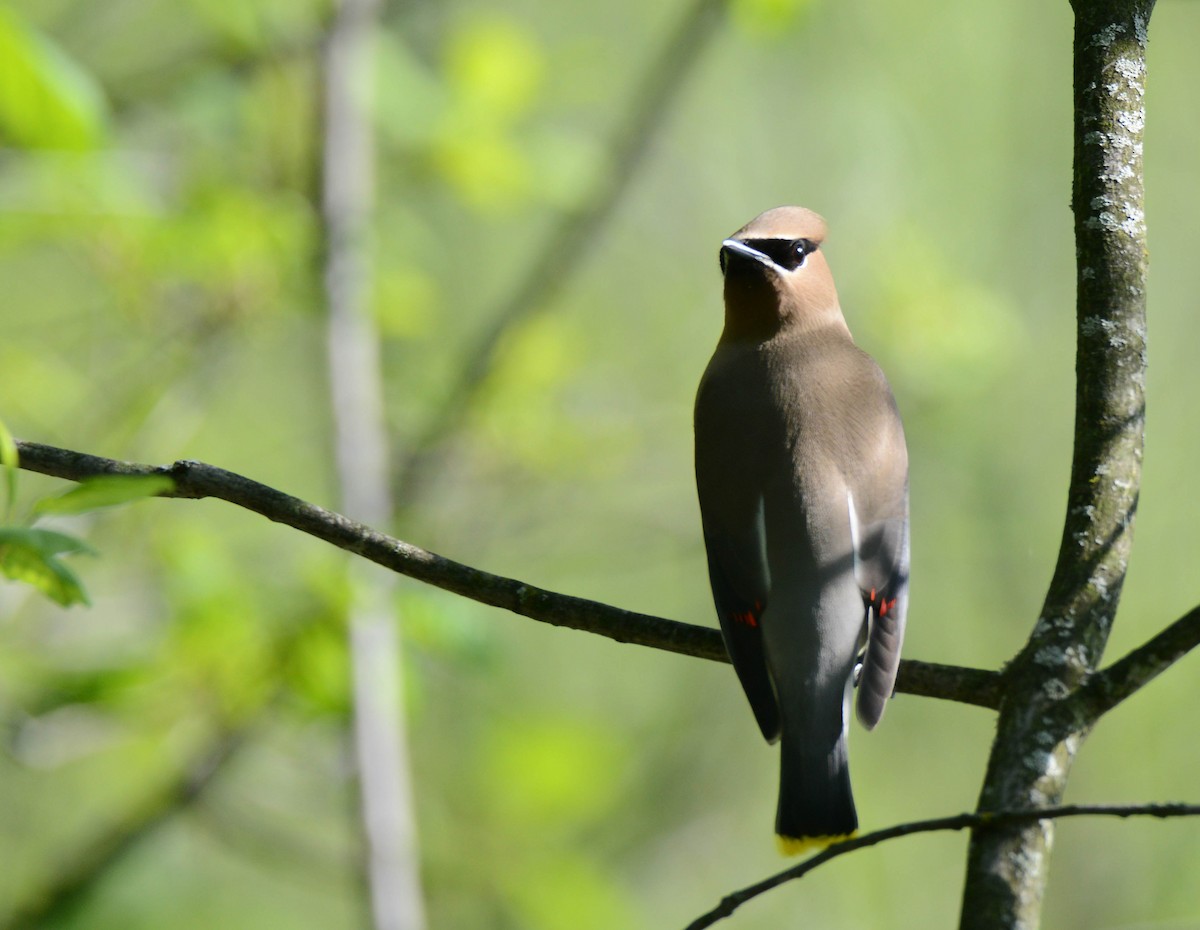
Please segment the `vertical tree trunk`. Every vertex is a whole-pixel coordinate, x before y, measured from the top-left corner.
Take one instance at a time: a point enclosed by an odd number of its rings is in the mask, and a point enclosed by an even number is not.
[[[1074,167],[1073,207],[1077,248],[1077,378],[1074,449],[1066,519],[1056,568],[1040,617],[1028,643],[1006,671],[1006,687],[978,810],[1032,809],[1060,803],[1076,753],[1092,722],[1085,701],[1075,699],[1077,690],[1098,665],[1114,619],[1130,553],[1140,479],[1144,421],[1146,248],[1143,208],[1142,130],[1147,28],[1155,0],[1074,0]],[[975,831],[970,840],[960,930],[1032,930],[1038,926],[1053,834],[1051,821],[1024,828],[988,828]]]
[[[324,240],[324,280],[328,314],[328,341],[336,457],[342,512],[374,526],[388,526],[393,519],[378,335],[370,309],[370,267],[369,230],[373,199],[373,138],[370,111],[372,33],[378,0],[338,0],[324,51],[324,76],[321,215]],[[374,926],[378,930],[420,930],[424,925],[416,838],[402,706],[402,656],[395,628],[392,576],[375,566],[355,563],[349,567],[352,596],[349,620],[354,706],[353,732],[365,842],[366,874]]]

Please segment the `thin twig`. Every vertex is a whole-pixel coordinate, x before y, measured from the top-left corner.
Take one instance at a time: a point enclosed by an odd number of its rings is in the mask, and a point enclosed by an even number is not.
[[[834,844],[803,862],[752,885],[727,895],[718,906],[690,923],[685,930],[702,930],[729,916],[742,904],[786,882],[800,878],[829,861],[851,852],[904,836],[939,831],[956,831],[1084,816],[1108,816],[1124,818],[1139,816],[1164,818],[1200,815],[1200,805],[1173,803],[1137,805],[1069,805],[1036,810],[966,813],[897,825]]]
[[[217,498],[289,526],[397,572],[470,599],[546,623],[602,635],[615,640],[716,661],[729,661],[718,630],[621,609],[586,599],[552,592],[455,562],[230,471],[195,461],[180,461],[166,467],[124,462],[36,443],[17,440],[22,469],[75,481],[102,475],[168,475],[174,482],[174,490],[159,496],[192,499]],[[906,660],[901,665],[896,691],[994,708],[1000,704],[1000,673]]]

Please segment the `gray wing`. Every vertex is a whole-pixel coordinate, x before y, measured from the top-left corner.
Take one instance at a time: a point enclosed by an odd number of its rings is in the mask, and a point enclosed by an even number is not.
[[[725,645],[764,738],[773,743],[780,735],[778,700],[768,672],[760,620],[766,607],[768,585],[761,531],[734,544],[718,531],[705,531],[705,537],[711,586]],[[761,527],[761,506],[757,520]]]
[[[847,494],[853,544],[855,576],[866,606],[866,644],[858,686],[856,713],[861,723],[870,730],[878,723],[894,690],[899,664],[908,603],[909,554],[908,491],[905,485],[901,506],[895,514],[865,525],[859,520],[852,494]]]
[[[768,672],[760,621],[767,604],[770,583],[765,552],[758,436],[749,412],[761,406],[753,370],[728,365],[729,355],[715,356],[700,384],[695,407],[696,478],[712,592],[726,648],[764,737],[770,742],[778,738],[780,730],[779,711],[775,690]]]

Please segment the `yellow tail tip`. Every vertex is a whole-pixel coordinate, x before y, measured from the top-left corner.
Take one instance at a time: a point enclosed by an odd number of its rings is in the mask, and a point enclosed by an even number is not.
[[[830,835],[799,837],[776,835],[777,846],[781,854],[785,856],[795,856],[810,852],[820,851],[832,844],[852,838],[857,835],[857,830],[849,833]]]

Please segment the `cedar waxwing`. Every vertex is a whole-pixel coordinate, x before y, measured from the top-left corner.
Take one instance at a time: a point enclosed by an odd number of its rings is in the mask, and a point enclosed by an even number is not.
[[[720,263],[724,278],[725,328],[699,385],[695,408],[696,475],[711,584],[726,648],[764,736],[771,742],[781,738],[781,776],[776,825],[781,848],[790,854],[852,834],[858,828],[847,763],[847,713],[858,662],[857,717],[869,730],[879,722],[896,679],[907,604],[909,561],[907,454],[901,419],[887,381],[875,362],[852,341],[821,246],[827,229],[821,216],[800,207],[780,207],[761,214],[721,244]]]

